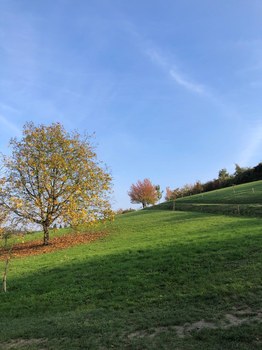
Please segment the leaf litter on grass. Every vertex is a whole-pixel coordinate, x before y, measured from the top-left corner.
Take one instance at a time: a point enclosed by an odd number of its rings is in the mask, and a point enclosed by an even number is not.
[[[12,250],[12,257],[24,257],[34,255],[38,255],[53,252],[59,250],[68,248],[77,245],[89,243],[93,242],[103,237],[108,233],[105,232],[97,232],[92,234],[88,233],[73,233],[62,236],[52,238],[48,246],[43,245],[43,240],[38,240],[21,243],[15,245]],[[0,260],[4,260],[6,255],[6,251],[4,248],[0,248]]]

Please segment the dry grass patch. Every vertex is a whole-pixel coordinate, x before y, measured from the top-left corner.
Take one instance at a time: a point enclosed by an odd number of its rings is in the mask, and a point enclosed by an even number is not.
[[[143,337],[153,338],[157,336],[162,333],[167,332],[174,329],[176,333],[179,338],[183,338],[187,336],[191,336],[191,332],[199,332],[205,329],[226,329],[239,326],[243,324],[249,324],[255,322],[262,323],[262,310],[253,311],[249,308],[246,309],[234,310],[230,313],[225,314],[224,318],[216,322],[211,322],[203,320],[197,321],[193,323],[186,323],[181,326],[178,325],[162,327],[157,327],[150,329],[146,330],[142,330],[134,332],[128,335],[128,339],[139,338],[145,338]]]
[[[47,339],[43,338],[39,338],[29,339],[17,338],[19,339],[14,339],[9,341],[9,342],[0,343],[0,349],[3,350],[23,349],[28,349],[28,347],[35,346],[41,347],[39,349],[43,350],[47,350],[48,349],[47,344]]]

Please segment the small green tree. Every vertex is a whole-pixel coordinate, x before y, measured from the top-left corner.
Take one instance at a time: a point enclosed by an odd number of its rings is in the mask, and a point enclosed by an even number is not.
[[[230,178],[230,174],[228,173],[227,169],[224,168],[220,170],[218,174],[218,179],[220,183],[224,183],[226,181]]]
[[[160,185],[156,185],[155,187],[157,194],[157,200],[160,201],[162,197],[163,193],[163,191],[161,191]]]
[[[237,176],[240,176],[247,170],[249,169],[246,167],[242,167],[238,164],[236,162],[235,166],[235,170],[234,174],[237,178]]]

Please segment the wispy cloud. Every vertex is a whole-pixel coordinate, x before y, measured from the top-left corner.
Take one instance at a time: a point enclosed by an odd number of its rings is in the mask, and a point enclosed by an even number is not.
[[[16,124],[10,121],[5,117],[1,115],[0,116],[0,124],[4,127],[5,127],[19,135],[20,133],[21,135],[21,130],[18,128]],[[4,130],[4,128],[0,128],[3,130]]]
[[[247,137],[248,139],[247,143],[245,147],[240,156],[240,161],[238,162],[242,165],[249,165],[250,162],[252,162],[253,158],[257,158],[257,157],[260,152],[261,155],[262,147],[262,123],[251,130]]]
[[[205,94],[205,90],[204,86],[197,83],[191,81],[182,76],[180,72],[173,70],[175,69],[171,69],[169,72],[171,77],[174,79],[177,84],[181,86],[190,91],[194,92],[198,94]]]
[[[129,21],[125,21],[124,26],[129,34],[133,36],[143,54],[147,56],[154,65],[163,71],[164,74],[170,78],[179,86],[189,92],[205,98],[221,111],[221,118],[225,118],[237,122],[242,122],[244,118],[238,110],[237,106],[232,105],[230,101],[225,101],[224,97],[220,94],[212,87],[195,80],[192,76],[185,71],[185,69],[181,69],[180,60],[174,52],[171,53],[165,52],[156,44],[150,39],[144,38],[133,24]]]
[[[151,47],[151,48],[146,49],[145,52],[148,55],[152,62],[164,68],[168,68],[169,65],[166,58],[161,54],[156,49]]]
[[[176,62],[172,62],[167,55],[162,54],[159,49],[151,46],[146,52],[152,62],[158,66],[175,81],[176,84],[190,92],[199,95],[199,96],[207,98],[209,102],[213,103],[221,112],[221,116],[225,117],[228,119],[233,120],[239,122],[243,119],[235,107],[229,103],[223,101],[223,97],[218,94],[211,88],[194,80],[186,74],[181,72],[177,67]]]
[[[0,101],[0,109],[6,110],[6,111],[10,112],[15,113],[19,112],[17,108],[15,108],[12,106],[5,104]]]
[[[189,91],[200,95],[208,95],[208,93],[207,88],[197,82],[193,81],[193,79],[189,78],[179,70],[173,62],[169,62],[168,58],[164,56],[165,55],[159,53],[157,49],[150,47],[152,48],[146,50],[146,53],[150,58],[152,62],[160,67],[165,70],[165,71],[176,83],[176,84]]]
[[[160,68],[174,80],[176,84],[190,92],[194,93],[205,98],[221,111],[221,119],[225,118],[236,123],[245,123],[247,117],[240,112],[239,113],[238,107],[230,102],[225,100],[224,97],[219,94],[211,88],[196,81],[192,77],[178,69],[176,59],[170,59],[169,54],[163,54],[160,49],[153,45],[151,45],[145,52],[152,62]],[[251,130],[251,131],[247,139],[248,140],[244,148],[239,155],[239,163],[244,166],[249,164],[259,157],[259,151],[261,154],[262,146],[262,123],[261,125]],[[262,40],[252,42],[252,44],[248,43],[241,43],[253,48],[255,52],[254,59],[256,65],[248,67],[251,69],[258,69],[262,68]],[[251,87],[262,87],[261,81],[256,81],[251,83]]]

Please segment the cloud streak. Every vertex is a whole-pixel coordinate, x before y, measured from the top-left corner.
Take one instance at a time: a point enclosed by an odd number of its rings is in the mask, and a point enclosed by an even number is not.
[[[210,101],[221,110],[221,114],[231,120],[241,123],[243,123],[244,119],[242,115],[238,113],[235,107],[227,103],[223,102],[223,99],[215,94],[207,87],[195,81],[184,74],[175,66],[173,62],[170,62],[167,56],[159,53],[159,49],[152,47],[145,52],[149,57],[152,62],[160,68],[171,77],[176,84],[182,88],[197,95],[206,97]],[[239,157],[239,163],[245,166],[250,164],[254,159],[258,157],[262,149],[262,123],[255,128],[251,130],[248,136],[248,140],[246,144]]]
[[[170,75],[177,84],[183,87],[187,90],[191,91],[200,95],[201,95],[205,94],[205,90],[204,86],[191,81],[182,76],[182,74],[177,71],[173,69],[172,68],[169,72]]]
[[[0,124],[5,127],[14,132],[17,134],[21,134],[21,130],[17,127],[17,125],[10,121],[5,117],[1,115],[0,116]]]
[[[207,89],[201,84],[198,83],[187,77],[178,70],[173,63],[169,63],[168,59],[162,55],[154,48],[150,48],[150,49],[146,51],[146,53],[150,58],[152,62],[160,67],[165,70],[175,83],[188,91],[195,93],[199,95],[208,95]]]

